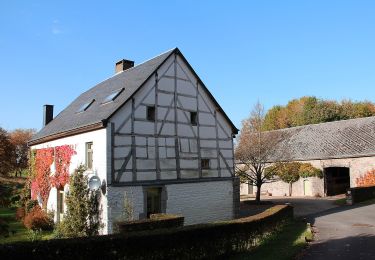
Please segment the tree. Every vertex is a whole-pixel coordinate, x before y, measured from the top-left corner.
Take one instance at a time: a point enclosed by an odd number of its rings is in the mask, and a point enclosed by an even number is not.
[[[10,139],[10,137],[7,131],[0,127],[0,175],[4,175],[3,176],[7,175],[12,171],[14,167],[15,149]]]
[[[16,176],[22,172],[22,170],[27,169],[28,165],[28,155],[29,149],[27,143],[35,132],[35,130],[31,129],[16,129],[10,133],[10,140],[14,147],[14,155],[15,157],[13,161],[13,168],[15,172],[15,176]]]
[[[372,116],[375,116],[375,104],[369,101],[357,102],[346,100],[339,102],[332,100],[327,100],[319,99],[313,96],[306,96],[298,99],[294,99],[288,102],[286,106],[277,105],[268,110],[265,117],[265,121],[264,130],[272,130],[298,126],[312,124],[348,119]]]
[[[323,174],[322,170],[314,167],[309,163],[302,163],[300,164],[299,173],[300,177],[304,178],[311,177],[316,177],[323,178]]]
[[[70,177],[69,193],[66,197],[67,212],[63,220],[58,227],[58,233],[64,237],[76,237],[97,235],[100,227],[101,227],[101,223],[99,215],[99,193],[94,191],[90,191],[87,182],[87,177],[84,175],[85,167],[80,165]]]
[[[297,162],[278,162],[268,168],[271,168],[266,170],[268,170],[275,171],[278,177],[283,181],[289,184],[289,196],[293,195],[292,194],[292,187],[293,183],[299,180],[300,176],[300,171],[301,163]]]
[[[273,152],[274,148],[281,138],[281,131],[266,132],[268,133],[263,132],[264,118],[264,110],[262,105],[258,102],[254,107],[248,119],[244,120],[242,123],[241,133],[238,139],[238,144],[235,151],[236,165],[236,173],[244,183],[251,183],[257,187],[256,200],[258,203],[260,200],[261,186],[265,183],[274,181],[275,171],[270,170],[266,172],[265,169],[273,157]]]
[[[323,174],[321,170],[314,167],[309,163],[291,162],[276,162],[276,163],[266,168],[266,172],[271,171],[275,173],[279,179],[289,184],[289,196],[292,196],[292,189],[293,183],[299,181],[300,177],[304,178],[311,177],[317,177],[322,178]]]

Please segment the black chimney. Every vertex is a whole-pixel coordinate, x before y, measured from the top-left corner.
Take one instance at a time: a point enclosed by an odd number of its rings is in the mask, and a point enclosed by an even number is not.
[[[43,108],[43,126],[45,126],[50,122],[53,120],[53,105],[44,105]]]
[[[128,69],[134,67],[134,61],[132,61],[123,59],[121,60],[117,62],[116,61],[115,68],[115,72],[117,73]]]

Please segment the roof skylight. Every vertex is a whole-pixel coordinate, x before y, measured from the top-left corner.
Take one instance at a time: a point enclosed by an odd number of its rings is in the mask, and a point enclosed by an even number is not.
[[[119,89],[113,92],[104,99],[102,103],[103,104],[113,101],[121,94],[124,89],[125,88],[120,88],[122,89]]]
[[[94,102],[96,100],[94,99],[92,100],[91,101],[86,103],[81,106],[77,112],[78,113],[86,111]]]

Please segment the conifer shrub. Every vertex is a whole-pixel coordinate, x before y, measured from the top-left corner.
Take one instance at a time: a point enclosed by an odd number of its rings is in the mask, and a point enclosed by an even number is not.
[[[102,226],[100,218],[100,210],[99,205],[100,193],[89,190],[87,177],[84,175],[85,167],[81,164],[70,177],[69,184],[69,193],[67,194],[65,202],[67,207],[67,210],[62,221],[56,226],[55,233],[56,237],[78,237],[98,235],[100,227]]]

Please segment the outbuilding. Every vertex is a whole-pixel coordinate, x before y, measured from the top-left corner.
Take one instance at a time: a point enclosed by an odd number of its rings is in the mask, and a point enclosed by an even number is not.
[[[323,171],[323,178],[314,177],[304,178],[300,178],[297,182],[293,183],[292,196],[330,196],[345,193],[348,188],[357,186],[357,179],[361,177],[371,170],[375,169],[375,117],[368,117],[364,118],[353,119],[316,124],[276,130],[283,137],[275,148],[271,162],[282,161],[295,161],[309,163]],[[283,196],[288,194],[289,188],[288,184],[281,181],[275,181],[277,182],[267,183],[262,186],[262,193],[269,194],[275,196]],[[243,183],[241,186],[241,194],[251,194],[255,192],[256,188]]]

